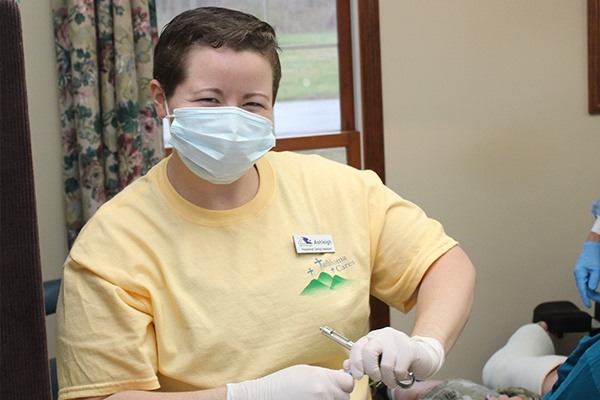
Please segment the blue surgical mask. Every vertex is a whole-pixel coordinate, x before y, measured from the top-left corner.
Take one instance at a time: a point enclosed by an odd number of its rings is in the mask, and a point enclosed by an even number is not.
[[[232,183],[241,177],[263,156],[275,145],[275,139],[272,122],[268,119],[236,107],[187,107],[175,109],[173,115],[168,115],[162,123],[168,127],[168,117],[174,118],[170,128],[171,144],[187,167],[198,176],[213,183],[220,184]]]

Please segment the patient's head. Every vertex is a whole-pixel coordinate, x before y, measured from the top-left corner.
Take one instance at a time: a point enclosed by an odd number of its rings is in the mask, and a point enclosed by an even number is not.
[[[181,13],[166,25],[162,31],[154,53],[154,78],[159,82],[167,98],[171,97],[178,85],[185,80],[186,76],[188,56],[191,48],[195,46],[209,46],[214,48],[227,47],[237,51],[255,51],[265,56],[272,67],[273,77],[273,103],[275,100],[281,77],[281,69],[275,32],[271,25],[249,14],[233,10],[215,7],[201,7]]]

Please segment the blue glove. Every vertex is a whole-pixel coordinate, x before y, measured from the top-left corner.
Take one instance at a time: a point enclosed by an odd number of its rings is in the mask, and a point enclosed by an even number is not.
[[[592,205],[591,213],[597,218],[599,218],[600,216],[600,199],[596,199]]]
[[[596,302],[600,302],[600,293],[596,291],[600,282],[600,242],[584,242],[582,250],[574,268],[574,273],[576,284],[583,302],[587,309],[591,307],[590,299]]]

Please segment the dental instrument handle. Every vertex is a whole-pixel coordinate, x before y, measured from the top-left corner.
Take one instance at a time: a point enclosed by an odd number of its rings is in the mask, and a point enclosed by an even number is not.
[[[351,350],[354,344],[354,342],[348,339],[327,326],[321,326],[320,329],[323,334],[332,340],[349,350]]]

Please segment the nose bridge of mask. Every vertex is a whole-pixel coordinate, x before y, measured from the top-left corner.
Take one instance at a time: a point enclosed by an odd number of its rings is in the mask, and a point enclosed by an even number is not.
[[[186,119],[185,124],[189,126],[194,126],[196,132],[207,134],[220,135],[225,139],[231,140],[256,139],[256,132],[266,136],[272,133],[272,122],[268,119],[259,115],[249,112],[237,107],[227,107],[195,107],[179,108],[174,110],[174,121]]]

